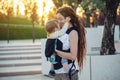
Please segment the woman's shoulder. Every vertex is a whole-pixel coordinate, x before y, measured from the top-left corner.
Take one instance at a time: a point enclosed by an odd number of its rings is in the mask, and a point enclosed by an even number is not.
[[[78,32],[76,30],[72,30],[69,34],[69,37],[72,38],[77,38],[78,36]]]

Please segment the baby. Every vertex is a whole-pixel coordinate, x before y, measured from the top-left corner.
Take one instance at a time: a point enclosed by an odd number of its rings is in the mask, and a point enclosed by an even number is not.
[[[67,30],[69,25],[68,20],[63,26],[61,30],[60,27],[58,24],[57,20],[51,20],[47,22],[46,27],[47,34],[47,38],[51,38],[52,39],[57,38],[61,36],[66,33]],[[69,68],[67,59],[63,58],[62,58],[61,62],[63,66],[64,70],[66,70],[67,73]],[[53,67],[51,64],[51,68],[53,71]]]

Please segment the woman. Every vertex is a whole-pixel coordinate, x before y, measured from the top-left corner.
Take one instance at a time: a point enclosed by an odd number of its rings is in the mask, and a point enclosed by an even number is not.
[[[67,39],[63,40],[63,44],[64,43],[69,46],[70,50],[69,52],[66,52],[55,49],[57,50],[55,50],[57,54],[58,55],[63,58],[65,58],[69,60],[73,61],[77,60],[79,68],[82,69],[83,65],[84,57],[85,59],[86,49],[86,42],[85,33],[85,29],[79,21],[77,16],[75,12],[72,8],[68,7],[62,7],[58,9],[57,12],[57,16],[58,22],[60,26],[63,26],[66,21],[66,18],[69,18],[70,19],[69,23],[70,23],[68,30],[69,34],[68,32],[68,36],[64,37]],[[62,68],[64,67],[61,68],[57,70],[55,70],[56,74],[55,76],[55,80],[70,80],[69,76],[68,75],[66,72],[62,71]],[[77,74],[73,76],[72,75],[72,79],[71,80],[78,80],[78,74]],[[69,65],[71,68],[72,64],[72,63],[70,63]]]

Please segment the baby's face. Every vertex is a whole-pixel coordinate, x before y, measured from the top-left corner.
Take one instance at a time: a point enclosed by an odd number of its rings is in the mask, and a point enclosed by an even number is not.
[[[58,25],[59,26],[55,28],[55,32],[56,31],[60,30],[60,26]]]

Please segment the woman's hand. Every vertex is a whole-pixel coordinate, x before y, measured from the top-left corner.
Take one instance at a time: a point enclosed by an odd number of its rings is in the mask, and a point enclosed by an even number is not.
[[[71,60],[75,60],[76,58],[76,56],[75,55],[68,52],[65,52],[55,49],[55,51],[57,54],[58,55],[63,58],[70,59]]]
[[[61,58],[62,56],[61,57],[62,54],[61,55],[62,52],[62,51],[55,49],[55,51]]]

